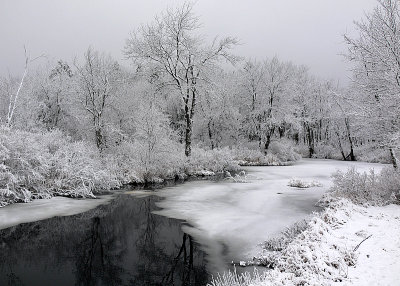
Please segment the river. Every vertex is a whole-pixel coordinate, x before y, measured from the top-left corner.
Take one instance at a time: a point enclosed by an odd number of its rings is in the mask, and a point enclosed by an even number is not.
[[[131,189],[125,189],[112,196],[104,196],[97,200],[77,200],[58,198],[8,206],[0,209],[0,278],[0,285],[205,285],[213,274],[229,269],[231,261],[249,259],[259,251],[259,244],[267,238],[276,235],[286,227],[318,210],[315,203],[332,184],[330,175],[336,170],[345,170],[352,166],[361,171],[367,171],[372,168],[379,171],[384,165],[367,163],[304,159],[292,166],[260,167],[245,167],[247,183],[239,183],[225,180],[215,181],[204,180],[188,182],[154,191]],[[288,186],[289,180],[294,177],[307,181],[318,181],[322,186],[303,189]]]

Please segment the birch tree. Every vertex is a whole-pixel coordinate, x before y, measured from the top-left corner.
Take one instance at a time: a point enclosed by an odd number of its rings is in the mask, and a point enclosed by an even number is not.
[[[24,54],[25,58],[24,65],[24,70],[16,91],[12,90],[10,87],[12,84],[10,79],[10,82],[6,85],[8,85],[8,92],[9,100],[7,116],[5,121],[7,126],[9,127],[13,124],[12,123],[15,113],[16,108],[18,104],[19,97],[26,78],[27,77],[29,65],[34,61],[44,56],[45,55],[41,55],[37,57],[32,59],[27,51],[26,47],[24,45]]]
[[[160,88],[167,86],[172,87],[179,92],[183,105],[185,120],[185,155],[190,157],[191,153],[193,117],[196,109],[199,92],[197,85],[199,81],[204,80],[203,71],[209,67],[218,63],[221,58],[233,62],[237,59],[230,54],[230,50],[237,44],[237,40],[229,37],[218,40],[216,37],[212,43],[207,45],[203,39],[197,33],[200,27],[199,19],[193,13],[193,4],[186,3],[178,9],[169,9],[159,17],[156,17],[152,23],[142,26],[131,34],[126,43],[125,49],[125,53],[128,58],[133,59],[139,68],[147,67],[151,67],[151,73],[160,79]]]

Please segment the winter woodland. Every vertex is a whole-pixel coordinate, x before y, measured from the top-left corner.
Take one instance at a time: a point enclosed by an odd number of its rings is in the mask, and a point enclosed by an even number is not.
[[[228,178],[235,182],[246,182],[247,178],[236,173],[243,166],[278,166],[289,165],[303,158],[333,159],[347,161],[359,161],[390,164],[380,173],[359,173],[353,169],[335,174],[333,191],[323,197],[323,202],[328,208],[291,236],[307,230],[306,245],[314,245],[313,237],[332,232],[330,227],[337,226],[336,216],[347,210],[361,215],[360,206],[372,204],[378,207],[399,201],[400,179],[397,156],[400,138],[400,3],[394,0],[378,0],[376,8],[355,24],[357,36],[344,35],[348,50],[343,52],[345,58],[353,64],[352,79],[347,87],[312,73],[304,65],[266,54],[264,58],[242,58],[236,55],[235,48],[242,43],[235,35],[219,36],[202,34],[201,19],[194,12],[194,4],[190,2],[166,10],[152,20],[132,29],[122,48],[126,61],[118,62],[105,52],[89,46],[86,52],[70,63],[62,59],[53,63],[43,56],[31,54],[28,47],[20,52],[25,61],[23,74],[0,77],[0,207],[15,203],[56,196],[91,198],[105,191],[119,188],[126,184],[152,184],[172,180],[184,180],[190,176],[205,176],[228,172]],[[297,273],[280,276],[281,281],[293,281],[303,274],[318,284],[313,268],[301,268],[306,258],[286,247],[294,241],[296,251],[305,244],[297,238],[279,246],[285,255],[261,255],[257,261],[264,265],[272,262],[278,270],[262,277],[257,273],[254,277],[228,274],[214,281],[213,285],[262,285],[279,273]],[[355,263],[353,253],[339,247],[336,252],[343,259],[323,273],[324,283],[343,274],[333,269]],[[292,187],[317,188],[321,186],[318,182],[304,182],[293,179],[289,183]],[[264,248],[276,250],[275,242],[270,240]],[[292,255],[297,262],[285,260]]]

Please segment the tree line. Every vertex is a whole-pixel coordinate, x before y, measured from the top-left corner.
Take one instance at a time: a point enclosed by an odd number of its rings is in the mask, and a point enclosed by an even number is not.
[[[271,143],[293,144],[304,156],[353,160],[384,160],[389,157],[393,166],[397,167],[396,151],[399,137],[400,46],[399,35],[400,21],[398,1],[378,1],[377,8],[356,24],[359,34],[356,38],[344,37],[348,45],[347,59],[355,62],[352,83],[344,89],[333,81],[319,78],[311,73],[307,67],[273,57],[261,59],[244,59],[235,55],[235,47],[240,41],[233,37],[215,38],[210,41],[201,35],[201,24],[190,3],[165,11],[151,22],[140,26],[127,36],[124,54],[131,65],[128,69],[106,54],[89,47],[82,58],[70,63],[60,60],[35,70],[29,70],[32,59],[26,54],[25,69],[22,77],[3,77],[0,81],[0,119],[2,124],[13,128],[37,132],[58,129],[74,139],[93,142],[100,152],[133,140],[139,140],[144,147],[143,156],[152,157],[160,144],[167,147],[173,142],[180,144],[187,158],[191,156],[193,144],[204,149],[241,146],[246,148],[259,150],[265,154],[271,153]],[[234,67],[227,70],[226,63]]]

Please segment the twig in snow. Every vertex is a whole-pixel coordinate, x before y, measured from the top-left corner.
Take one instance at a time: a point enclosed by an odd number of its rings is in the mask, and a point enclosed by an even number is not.
[[[367,237],[363,240],[355,247],[353,251],[355,251],[359,248],[361,244],[372,236],[372,233],[371,235]]]

